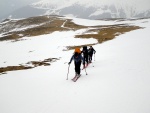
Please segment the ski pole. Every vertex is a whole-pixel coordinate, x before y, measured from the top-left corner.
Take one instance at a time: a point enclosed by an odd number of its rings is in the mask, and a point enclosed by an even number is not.
[[[88,75],[86,69],[85,67],[85,71],[86,75]]]
[[[67,79],[65,80],[68,80],[69,69],[70,65],[70,63],[68,67]]]
[[[94,67],[93,62],[91,62],[93,67]]]

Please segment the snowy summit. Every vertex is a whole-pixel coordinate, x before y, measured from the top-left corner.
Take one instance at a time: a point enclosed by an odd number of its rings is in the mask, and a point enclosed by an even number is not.
[[[80,18],[91,19],[101,19],[124,18],[143,18],[150,17],[150,6],[149,8],[150,1],[148,0],[134,0],[130,1],[120,0],[42,0],[35,2],[37,1],[33,0],[36,1],[23,7],[17,9],[13,11],[8,14],[5,14],[5,16],[0,17],[0,19],[10,18],[24,18],[42,15],[52,15],[67,16]]]

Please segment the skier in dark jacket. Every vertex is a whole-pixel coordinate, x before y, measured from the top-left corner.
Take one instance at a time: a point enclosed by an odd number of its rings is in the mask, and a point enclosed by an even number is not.
[[[75,51],[75,52],[72,56],[69,63],[68,64],[70,65],[72,61],[73,60],[74,60],[75,70],[76,75],[79,76],[80,76],[80,72],[81,62],[84,60],[81,54],[81,53],[80,49],[76,48]]]
[[[96,53],[95,49],[91,46],[90,47],[88,50],[89,59],[89,63],[93,62],[92,61],[93,53],[95,54]]]
[[[83,62],[84,60],[83,64],[84,62],[84,67],[82,68],[85,68],[85,62],[87,67],[88,65],[88,51],[87,46],[83,46],[83,48],[81,52],[83,55],[83,60],[84,58]]]

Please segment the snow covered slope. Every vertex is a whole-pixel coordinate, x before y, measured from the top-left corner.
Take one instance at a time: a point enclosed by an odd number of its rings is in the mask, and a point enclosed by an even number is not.
[[[7,74],[0,75],[0,113],[63,113],[149,113],[150,111],[149,104],[150,106],[150,75],[150,58],[149,60],[150,52],[150,19],[142,19],[144,20],[124,21],[120,21],[120,23],[127,23],[143,27],[145,28],[123,34],[110,41],[93,46],[96,51],[93,61],[86,70],[88,74],[87,76],[84,70],[81,71],[82,75],[80,79],[75,83],[70,80],[74,77],[74,64],[72,63],[69,69],[69,80],[66,80],[68,69],[68,63],[74,50],[66,51],[62,51],[66,46],[86,44],[91,43],[95,43],[96,40],[92,39],[86,39],[74,38],[74,35],[83,31],[77,31],[55,32],[51,34],[32,37],[24,37],[25,40],[12,43],[11,41],[6,41],[0,42],[0,66],[22,63],[30,59],[41,59],[51,57],[60,58],[60,60],[54,62],[49,66],[42,66],[27,70],[7,72]],[[78,24],[81,24],[87,26],[94,23],[101,26],[101,21],[96,21],[75,18],[73,21]],[[108,21],[106,21],[107,25]]]

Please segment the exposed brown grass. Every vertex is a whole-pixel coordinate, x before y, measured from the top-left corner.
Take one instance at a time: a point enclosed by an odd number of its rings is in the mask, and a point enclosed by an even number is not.
[[[0,41],[11,40],[15,40],[21,38],[18,34],[14,33],[11,34],[6,36],[5,36],[1,38],[0,37]]]
[[[98,27],[94,29],[87,31],[88,32],[97,32],[97,34],[88,34],[76,35],[75,38],[94,38],[98,40],[98,43],[101,43],[106,41],[109,40],[114,39],[115,37],[127,32],[138,29],[140,29],[140,27],[136,26],[127,26],[117,25],[115,26],[104,26]],[[75,47],[80,47],[80,48],[84,46],[86,45],[79,45],[81,46],[70,46],[66,47],[70,50],[71,49],[77,48]],[[96,43],[94,44],[86,44],[87,47],[88,46],[98,44]]]
[[[0,70],[0,76],[2,74],[6,74],[7,71],[11,71],[22,70],[29,69],[40,66],[49,66],[50,64],[51,63],[57,61],[55,60],[60,60],[57,58],[50,58],[46,59],[42,61],[31,61],[27,63],[24,65],[22,64],[18,66],[13,66],[1,67]],[[33,66],[28,66],[28,64],[32,65]]]
[[[74,37],[79,38],[93,38],[97,39],[99,43],[101,43],[105,41],[110,40],[121,34],[134,30],[141,28],[137,26],[108,26],[106,27],[104,29],[104,27],[97,29],[91,30],[89,31],[94,31],[98,33],[96,34],[89,34],[77,35]]]
[[[86,28],[88,27],[84,26],[78,25],[70,21],[72,20],[68,19],[66,22],[64,27],[70,28],[70,29],[74,30]]]
[[[32,67],[29,66],[27,67],[20,65],[22,66],[13,66],[1,67],[0,70],[0,74],[6,74],[4,72],[10,71],[21,70],[27,69],[31,69]]]
[[[63,31],[68,29],[61,27],[61,26],[65,21],[65,20],[57,18],[58,17],[56,17],[40,16],[38,17],[33,17],[17,21],[18,22],[9,22],[8,24],[15,26],[20,26],[20,28],[23,27],[27,27],[31,25],[39,25],[41,26],[37,26],[32,28],[25,29],[20,31],[17,31],[9,32],[6,34],[4,34],[8,36],[5,36],[1,38],[0,37],[0,41],[9,40],[16,40],[25,36],[36,36],[44,34],[48,34],[53,32],[56,31]],[[22,36],[21,36],[18,34],[22,34]],[[7,27],[8,31],[9,31],[10,27],[9,30]]]

